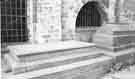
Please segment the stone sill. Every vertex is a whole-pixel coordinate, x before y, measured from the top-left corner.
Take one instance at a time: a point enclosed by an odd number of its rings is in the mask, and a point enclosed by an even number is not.
[[[83,27],[85,28],[76,28],[76,32],[83,32],[90,31],[94,31],[98,29],[100,27],[89,27],[91,28],[87,27]]]

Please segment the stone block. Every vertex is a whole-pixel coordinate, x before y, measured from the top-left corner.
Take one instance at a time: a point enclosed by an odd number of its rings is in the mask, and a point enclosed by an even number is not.
[[[15,75],[16,74],[32,71],[41,69],[45,68],[52,67],[60,65],[67,64],[79,61],[84,60],[88,58],[89,59],[95,57],[97,57],[97,55],[101,55],[103,54],[92,53],[88,53],[94,49],[90,49],[93,48],[94,48],[95,44],[91,44],[82,42],[74,41],[66,41],[64,42],[60,42],[48,44],[32,44],[19,45],[9,46],[7,47],[11,50],[10,52],[6,57],[6,58],[10,64],[11,69]],[[51,47],[54,46],[54,48]]]
[[[1,68],[2,72],[7,73],[7,72],[11,72],[11,68],[8,62],[5,58],[4,56],[2,57],[1,58]]]
[[[46,59],[50,57],[54,57],[63,55],[75,53],[86,52],[90,51],[92,47],[93,48],[96,45],[92,44],[86,43],[75,41],[66,41],[64,42],[60,42],[48,44],[34,44],[30,45],[32,44],[23,45],[9,46],[9,48],[11,51],[12,55],[14,55],[14,57],[19,57],[17,58],[21,61],[19,62],[29,62],[33,61],[38,60]],[[51,47],[54,46],[53,48]]]
[[[94,37],[94,41],[97,46],[98,47],[102,48],[106,50],[106,49],[112,51],[118,51],[130,48],[133,48],[133,44],[132,44],[134,41],[135,36],[134,33],[135,35],[135,30],[131,28],[128,24],[122,23],[118,23],[120,24],[108,24],[99,28]]]
[[[126,66],[135,64],[135,49],[133,48],[128,48],[130,49],[125,49],[117,52],[117,53],[113,51],[112,52],[104,50],[105,49],[100,49],[101,52],[102,50],[104,54],[109,56],[113,57],[113,62],[112,67],[114,64],[114,66],[118,64],[122,66],[126,65],[124,66]],[[111,68],[111,67],[110,66],[110,68]]]
[[[1,46],[1,53],[2,55],[6,53],[9,53],[9,49],[7,48],[7,44],[2,43]]]
[[[43,68],[48,68],[52,67],[59,66],[67,64],[69,64],[81,61],[91,59],[97,58],[104,55],[100,54],[94,54],[96,55],[92,54],[94,55],[82,56],[80,54],[80,57],[75,57],[69,56],[73,58],[68,58],[68,56],[66,56],[64,57],[68,59],[62,59],[61,57],[58,58],[61,58],[59,61],[55,61],[55,58],[57,60],[55,57],[53,61],[54,62],[49,62],[49,59],[48,62],[44,62],[48,60],[43,60],[45,61],[41,60],[33,62],[33,64],[29,63],[28,62],[29,65],[24,66],[26,70],[25,73],[28,72],[36,70],[45,69]],[[22,71],[21,73],[23,73]]]
[[[115,55],[115,62],[119,63],[128,64],[134,64],[135,62],[135,50],[133,49],[129,49],[127,50],[126,50],[122,52],[119,52],[122,54]],[[126,53],[125,54],[125,52],[126,52]]]
[[[97,42],[99,44],[95,44],[98,45],[95,47],[99,48],[109,51],[114,51],[114,53],[117,53],[119,51],[131,48],[133,48],[133,45],[126,45],[116,46],[118,47],[114,46],[116,47],[107,45],[105,43],[101,43]]]
[[[38,60],[48,59],[49,58],[53,58],[59,56],[63,56],[75,53],[78,52],[76,53],[86,52],[84,53],[91,51],[91,49],[87,48],[83,48],[81,49],[68,50],[62,51],[55,51],[55,53],[53,52],[48,53],[44,54],[34,55],[27,56],[23,56],[19,59],[21,59],[21,62],[30,62]],[[82,49],[83,49],[83,50],[82,51]]]
[[[96,28],[77,28],[76,33],[76,40],[87,42],[92,42],[93,41],[93,37],[96,31]]]
[[[112,64],[112,58],[107,56],[102,56],[104,57],[99,57],[95,59],[92,59],[91,61],[91,59],[83,61],[73,63],[60,66],[58,66],[51,68],[45,69],[29,72],[24,73],[13,76],[12,77],[11,79],[17,78],[17,79],[21,78],[22,79],[38,79],[36,78],[41,79],[76,79],[81,78],[88,79],[90,78],[95,79],[99,78],[105,74],[110,64],[111,62]]]

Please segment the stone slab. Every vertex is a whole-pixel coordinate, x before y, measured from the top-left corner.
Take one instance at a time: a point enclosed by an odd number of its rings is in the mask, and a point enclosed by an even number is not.
[[[50,58],[54,58],[59,56],[63,56],[76,54],[85,53],[89,53],[94,50],[92,49],[95,47],[87,47],[89,48],[85,47],[87,48],[82,47],[81,48],[75,49],[61,50],[52,52],[48,52],[40,54],[33,55],[19,56],[20,63],[21,62],[30,62],[38,60],[45,60]],[[92,54],[92,53],[91,52],[91,54]]]
[[[106,49],[112,51],[116,51],[114,52],[119,51],[120,51],[124,49],[132,48],[134,47],[132,43],[134,43],[135,37],[135,29],[134,31],[133,27],[129,26],[129,24],[125,23],[117,23],[119,24],[113,23],[115,24],[105,24],[107,25],[100,27],[102,28],[99,28],[94,37],[94,42],[98,48],[99,47],[102,48],[106,50]]]
[[[71,40],[73,41],[68,41],[60,42],[52,43],[38,44],[32,44],[18,45],[11,46],[7,47],[11,50],[12,53],[18,56],[26,55],[35,54],[46,53],[51,52],[55,52],[59,50],[75,49],[77,48],[86,47],[92,47],[96,45],[92,43],[87,43]]]
[[[130,63],[130,64],[134,63],[135,59],[135,49],[133,48],[126,49],[116,52],[118,53],[114,52],[113,52],[101,49],[98,48],[97,50],[98,50],[105,54],[106,55],[110,56],[114,58],[114,62],[119,63],[125,63],[123,64]],[[131,59],[131,63],[130,61]]]
[[[74,76],[75,79],[79,78],[77,74],[79,74],[79,73],[85,76],[86,78],[85,74],[87,73],[87,78],[84,79],[87,79],[91,77],[89,76],[93,76],[92,75],[97,77],[97,76],[106,71],[104,68],[106,68],[109,63],[111,63],[112,59],[113,58],[106,56],[102,56],[104,57],[100,57],[95,59],[86,60],[78,62],[72,63],[73,64],[68,64],[56,67],[51,68],[43,69],[36,71],[29,72],[21,74],[16,75],[12,75],[12,76],[8,78],[10,79],[32,79],[30,78],[35,79],[35,78],[37,79],[38,77],[42,79],[42,78],[55,79],[73,79]],[[93,72],[95,73],[90,75],[89,72],[90,72],[94,73]],[[94,74],[97,73],[100,72],[102,72],[98,74]],[[98,70],[93,70],[96,69]],[[102,68],[99,68],[100,67]]]
[[[112,46],[102,42],[97,42],[96,41],[97,45],[96,47],[106,50],[111,52],[112,51],[116,51],[113,53],[117,53],[115,52],[123,50],[125,49],[134,48],[132,43],[127,44],[123,45],[116,46]]]
[[[113,35],[122,35],[125,34],[123,35],[128,34],[134,34],[135,32],[134,28],[135,26],[130,26],[129,23],[108,23],[110,24],[106,24],[106,25],[101,27],[100,30],[96,31],[99,33],[103,33]]]
[[[99,33],[101,34],[99,34],[94,37],[97,38],[93,41],[96,43],[97,42],[101,42],[111,46],[117,46],[127,44],[134,42],[135,36],[135,35],[117,35],[119,36],[114,35],[110,35]],[[105,42],[108,41],[108,43]]]
[[[20,65],[14,69],[13,73],[15,74],[24,73],[28,72],[42,69],[47,68],[53,67],[60,66],[73,63],[85,60],[92,59],[93,59],[104,56],[103,54],[82,54],[81,56],[81,53],[79,57],[79,55],[75,55],[69,56],[71,55],[67,56],[61,56],[57,58],[52,58],[45,60],[40,60],[28,63],[24,63],[24,65],[22,62],[22,65]],[[22,71],[23,70],[25,71]]]

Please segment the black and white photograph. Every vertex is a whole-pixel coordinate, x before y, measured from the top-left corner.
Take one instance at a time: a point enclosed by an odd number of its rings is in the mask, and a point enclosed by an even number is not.
[[[135,79],[135,0],[0,0],[0,31],[1,35],[0,36],[1,40],[0,47],[1,52],[0,55],[0,79]]]

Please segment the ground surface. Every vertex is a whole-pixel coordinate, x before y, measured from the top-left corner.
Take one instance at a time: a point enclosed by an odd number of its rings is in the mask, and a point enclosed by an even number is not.
[[[130,66],[130,67],[118,72],[111,73],[106,75],[102,78],[100,79],[135,79],[135,64],[134,66]]]

